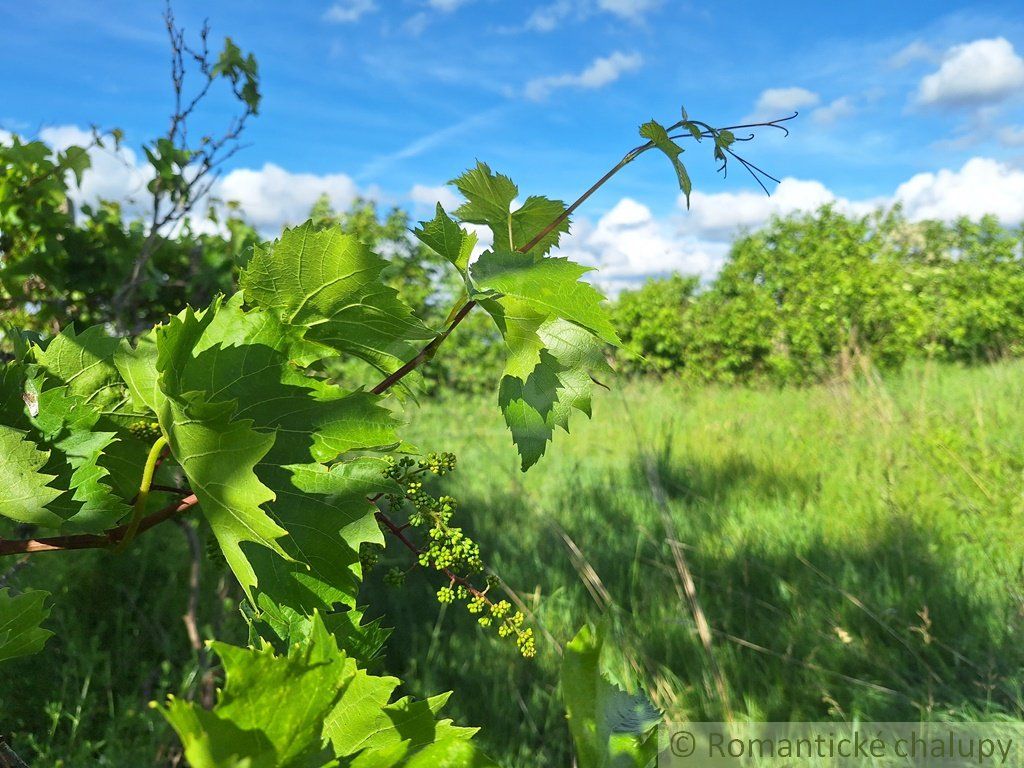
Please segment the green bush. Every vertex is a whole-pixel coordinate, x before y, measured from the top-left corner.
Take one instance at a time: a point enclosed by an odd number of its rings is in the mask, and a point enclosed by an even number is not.
[[[776,218],[763,230],[743,236],[734,243],[720,275],[702,291],[694,279],[675,276],[620,295],[613,315],[627,346],[622,368],[651,374],[677,370],[693,380],[731,382],[763,380],[779,383],[808,383],[846,375],[865,362],[882,369],[895,369],[914,356],[969,364],[1019,355],[1024,349],[1024,270],[1019,237],[989,216],[976,223],[963,218],[949,225],[938,222],[910,223],[899,209],[853,218],[827,206],[815,213]]]

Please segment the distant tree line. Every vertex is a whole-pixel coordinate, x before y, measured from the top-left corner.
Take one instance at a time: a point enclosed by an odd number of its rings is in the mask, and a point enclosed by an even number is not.
[[[910,222],[899,208],[862,217],[848,216],[827,205],[815,213],[776,218],[767,227],[736,239],[718,276],[705,287],[695,278],[673,275],[621,293],[614,306],[615,323],[626,345],[619,367],[634,373],[680,376],[693,381],[810,383],[848,374],[865,363],[881,369],[894,369],[913,357],[964,363],[981,363],[1024,354],[1024,263],[1021,233],[1001,226],[996,219]]]

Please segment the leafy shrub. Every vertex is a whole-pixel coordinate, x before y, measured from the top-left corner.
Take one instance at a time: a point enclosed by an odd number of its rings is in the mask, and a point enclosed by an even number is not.
[[[955,362],[983,362],[1024,352],[1024,270],[1019,237],[988,216],[976,223],[963,218],[949,225],[938,222],[909,223],[899,209],[853,218],[827,206],[815,213],[776,218],[763,230],[743,236],[733,244],[720,275],[702,291],[692,281],[676,276],[621,295],[612,314],[632,356],[623,360],[625,368],[649,373],[678,372],[700,381],[808,383],[846,374],[865,360],[882,369],[895,369],[911,358],[924,356]]]

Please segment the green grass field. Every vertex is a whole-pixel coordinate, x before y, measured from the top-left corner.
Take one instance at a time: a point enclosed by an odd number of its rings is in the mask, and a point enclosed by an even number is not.
[[[527,764],[568,765],[567,735],[555,689],[558,648],[581,622],[608,614],[617,628],[628,664],[641,672],[658,704],[680,717],[720,719],[726,717],[811,720],[859,716],[876,720],[963,717],[1020,711],[1024,649],[1021,639],[1024,508],[1024,366],[1017,363],[969,370],[921,366],[891,380],[800,390],[685,389],[666,384],[632,384],[598,398],[592,423],[580,417],[572,435],[559,435],[551,454],[526,475],[519,473],[509,438],[492,403],[480,402],[468,418],[456,403],[436,403],[413,437],[423,449],[457,451],[461,464],[449,487],[462,502],[463,523],[476,534],[498,572],[534,612],[543,646],[535,663],[525,663],[481,631],[474,643],[471,618],[459,609],[440,615],[425,586],[398,609],[389,665],[432,691],[455,688],[454,710],[461,720],[484,725],[482,736],[495,754]],[[691,570],[727,700],[722,702],[670,542]]]
[[[432,402],[409,436],[423,450],[455,450],[461,466],[446,485],[461,502],[461,524],[477,538],[492,566],[530,610],[538,635],[538,658],[521,660],[512,644],[483,633],[462,607],[440,608],[425,575],[412,573],[403,591],[390,591],[377,568],[366,585],[368,601],[385,598],[393,633],[385,667],[415,683],[417,695],[455,689],[448,711],[461,723],[481,725],[484,746],[504,765],[569,765],[568,735],[557,691],[559,648],[582,622],[608,616],[623,653],[619,663],[639,675],[657,703],[676,717],[704,718],[913,720],[1021,715],[1024,647],[1020,639],[1024,609],[1024,364],[1014,363],[967,370],[918,366],[897,377],[802,390],[686,389],[669,384],[631,383],[597,398],[594,420],[576,419],[572,435],[560,434],[540,465],[524,476],[494,403]],[[98,553],[38,557],[8,578],[9,584],[56,588],[54,657],[7,666],[0,677],[0,722],[11,722],[22,746],[32,732],[37,766],[58,764],[144,765],[170,737],[146,700],[193,687],[194,664],[183,626],[187,571],[184,537],[166,525],[121,559]],[[684,586],[689,569],[711,644],[703,643]],[[404,550],[389,545],[383,565],[408,563]],[[200,610],[208,632],[217,612],[210,596]],[[207,566],[204,591],[213,595],[219,575]]]

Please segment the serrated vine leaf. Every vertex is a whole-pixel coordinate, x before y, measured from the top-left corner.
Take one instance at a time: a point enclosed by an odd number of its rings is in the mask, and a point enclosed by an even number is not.
[[[414,234],[419,240],[453,264],[462,274],[467,270],[473,249],[477,241],[476,233],[466,231],[456,222],[448,216],[441,204],[437,203],[434,220],[420,222],[420,227],[414,230]]]
[[[272,648],[239,648],[221,643],[211,644],[225,666],[226,683],[214,708],[208,712],[194,704],[172,698],[162,712],[182,739],[188,760],[196,768],[220,768],[225,765],[300,768],[336,765],[334,758],[356,758],[355,765],[492,766],[476,750],[458,748],[454,743],[468,739],[476,729],[454,727],[448,720],[436,721],[436,714],[447,698],[447,694],[417,703],[407,698],[388,703],[399,680],[371,676],[340,649],[318,614],[313,614],[309,641],[290,645],[286,654],[275,654]]]
[[[519,188],[505,175],[493,173],[488,165],[478,162],[476,166],[450,182],[468,199],[454,212],[461,220],[471,223],[487,225],[492,230],[495,250],[515,251],[526,246],[551,225],[556,224],[528,251],[535,256],[544,255],[557,244],[562,233],[569,232],[569,217],[562,217],[566,209],[563,202],[538,196],[530,196],[520,208],[512,212],[511,207]]]
[[[385,747],[361,752],[351,763],[349,768],[498,768],[497,764],[478,749],[473,742],[460,739],[446,739],[429,745],[418,751],[410,752],[411,748],[408,742],[401,742]]]
[[[619,339],[608,315],[602,305],[605,297],[591,285],[579,279],[591,269],[562,258],[547,258],[535,259],[528,254],[503,251],[488,251],[481,255],[471,268],[471,277],[478,290],[492,291],[519,299],[539,310],[575,323],[591,331],[608,343],[619,344]]]
[[[537,333],[548,318],[548,314],[532,307],[529,303],[513,297],[503,297],[499,299],[480,299],[480,304],[491,316],[502,335],[506,348],[506,362],[503,374],[525,380],[541,361],[540,356],[545,346]]]
[[[47,603],[50,596],[48,592],[37,590],[28,591],[16,596],[11,595],[9,589],[0,589],[0,663],[10,659],[33,654],[39,652],[53,632],[40,626],[50,614],[50,608]]]
[[[158,401],[158,384],[159,373],[157,369],[158,352],[155,333],[149,332],[140,336],[132,346],[127,339],[121,342],[114,354],[114,363],[129,391],[136,407],[156,413]]]
[[[360,358],[388,374],[415,355],[414,340],[433,338],[433,333],[422,324],[399,298],[397,292],[381,281],[380,274],[387,263],[357,239],[335,227],[316,231],[311,221],[298,227],[285,230],[280,240],[268,246],[257,247],[242,273],[241,282],[247,301],[273,313],[287,326],[306,328],[306,338],[344,353]]]
[[[368,497],[398,490],[384,478],[384,465],[379,459],[365,458],[337,461],[343,454],[355,451],[395,448],[400,442],[395,414],[380,405],[380,397],[366,392],[349,392],[306,375],[294,363],[287,329],[271,312],[243,312],[239,296],[216,307],[192,341],[191,353],[177,358],[165,379],[179,392],[210,391],[234,405],[232,418],[248,420],[252,432],[269,438],[273,444],[253,466],[255,477],[272,495],[274,502],[269,508],[284,535],[270,550],[250,549],[248,562],[260,587],[255,598],[263,619],[283,636],[284,628],[318,610],[323,614],[339,604],[354,608],[358,576],[358,549],[363,542],[383,543]],[[281,561],[283,551],[292,562]],[[323,462],[335,462],[329,470]]]
[[[337,755],[343,757],[354,755],[361,751],[387,749],[403,742],[407,752],[413,752],[438,741],[470,739],[478,729],[455,726],[450,720],[436,720],[437,715],[449,698],[449,693],[416,702],[407,696],[389,704],[390,697],[401,681],[392,677],[376,677],[360,669],[346,688],[332,712],[326,719],[324,733],[330,740]]]
[[[128,513],[130,508],[114,491],[107,464],[112,463],[111,450],[117,443],[116,433],[95,428],[102,417],[98,401],[70,391],[70,385],[55,387],[53,378],[45,374],[41,367],[10,364],[5,369],[0,385],[0,395],[5,399],[4,422],[21,430],[24,441],[48,457],[39,471],[49,489],[39,496],[35,504],[45,506],[45,513],[35,515],[35,523],[66,532],[101,532]],[[117,390],[112,381],[104,375],[104,387],[109,391],[108,407],[123,400],[123,390]],[[22,482],[33,482],[27,470],[21,477]],[[6,514],[4,503],[0,501],[0,514]],[[59,491],[54,497],[50,489]],[[13,461],[16,452],[8,458]]]
[[[100,410],[110,409],[123,400],[123,386],[121,378],[114,364],[114,356],[121,343],[119,339],[109,336],[101,326],[92,326],[77,334],[73,326],[69,326],[51,340],[44,348],[37,351],[36,356],[40,366],[51,377],[65,386],[68,393],[83,398],[85,404]]]
[[[511,214],[511,250],[523,249],[553,223],[558,223],[549,230],[528,251],[531,255],[540,256],[547,254],[553,247],[557,246],[561,235],[568,232],[570,227],[569,217],[565,216],[566,206],[562,201],[538,196],[529,196],[521,207]]]
[[[211,643],[211,648],[220,658],[225,671],[226,683],[214,708],[208,712],[191,702],[171,698],[163,712],[165,717],[181,738],[186,756],[193,768],[221,768],[226,765],[265,766],[269,768],[318,768],[336,764],[324,748],[323,721],[356,671],[354,663],[334,647],[332,654],[327,646],[331,642],[321,625],[314,640],[302,646],[292,646],[284,657],[275,655],[272,648],[241,648],[221,643]]]
[[[561,676],[561,685],[578,764],[582,768],[646,768],[657,756],[656,726],[660,720],[660,714],[642,693],[630,694],[613,682],[601,668],[601,651],[604,641],[603,633],[584,626],[564,649]]]
[[[38,449],[25,432],[0,424],[0,487],[4,488],[3,499],[0,503],[0,514],[17,522],[58,528],[65,520],[48,509],[47,505],[61,495],[61,490],[50,485],[57,477],[51,474],[44,474],[42,470],[49,460],[49,453]]]
[[[692,188],[692,182],[686,169],[679,157],[684,150],[671,139],[667,131],[661,124],[653,120],[642,125],[639,132],[642,137],[648,139],[663,153],[668,157],[676,173],[679,185],[686,199],[687,207],[689,207]]]
[[[522,470],[526,471],[544,455],[548,443],[552,440],[555,428],[559,427],[568,432],[570,414],[574,409],[591,416],[591,394],[595,376],[609,369],[603,357],[601,344],[584,329],[560,319],[545,321],[538,331],[538,337],[543,346],[538,363],[526,378],[507,375],[502,378],[499,389],[499,404],[521,458]]]
[[[188,389],[188,374],[195,364],[194,349],[215,317],[220,305],[216,304],[200,316],[188,309],[160,330],[157,340],[160,399],[156,413],[173,455],[184,472],[236,578],[248,593],[257,583],[256,574],[241,547],[242,542],[252,542],[287,557],[278,540],[287,532],[270,518],[261,506],[275,499],[275,494],[257,478],[254,469],[274,445],[275,435],[255,432],[251,420],[235,420],[235,404],[231,402],[211,402],[203,398],[202,390]]]
[[[511,204],[518,193],[518,188],[508,176],[493,173],[487,164],[478,161],[475,167],[466,171],[451,181],[467,200],[454,212],[462,221],[489,226],[495,234],[495,243],[509,242],[508,228]]]

